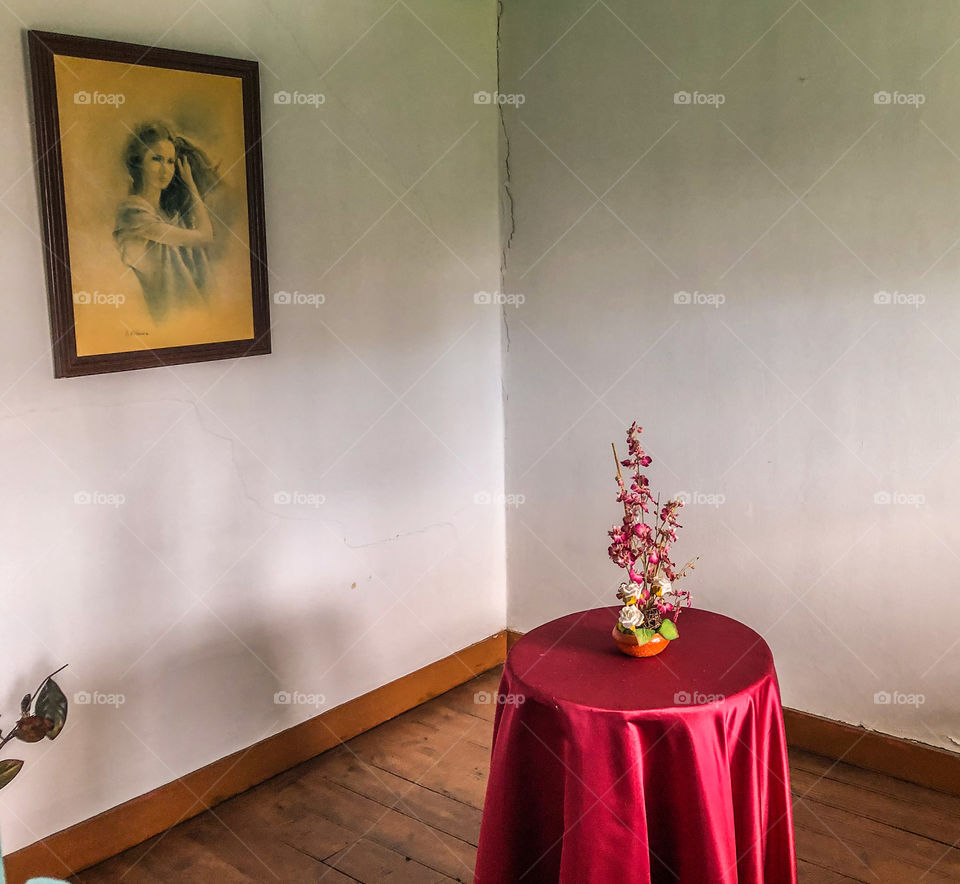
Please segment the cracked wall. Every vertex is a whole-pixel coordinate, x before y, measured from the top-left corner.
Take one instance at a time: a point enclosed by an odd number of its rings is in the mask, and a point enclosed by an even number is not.
[[[960,548],[956,507],[949,494],[960,476],[960,305],[955,288],[960,266],[960,121],[953,93],[960,70],[960,9],[945,6],[921,11],[884,0],[868,6],[654,3],[508,2],[501,23],[501,92],[526,99],[505,109],[514,229],[505,266],[504,292],[526,296],[522,306],[503,309],[511,340],[505,364],[506,491],[526,501],[508,512],[508,624],[523,630],[568,612],[613,603],[620,575],[606,558],[607,528],[618,519],[609,449],[634,419],[644,426],[652,486],[664,494],[688,494],[677,556],[702,555],[690,587],[696,605],[736,617],[761,632],[775,653],[785,705],[951,749],[960,730],[956,701],[958,596],[951,589]]]

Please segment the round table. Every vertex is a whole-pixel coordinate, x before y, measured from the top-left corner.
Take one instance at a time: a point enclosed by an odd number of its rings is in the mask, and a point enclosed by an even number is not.
[[[508,655],[500,684],[490,771],[482,822],[474,884],[797,884],[787,757],[778,684],[771,652],[761,636],[734,619],[699,609],[685,610],[678,622],[680,637],[657,656],[637,659],[619,653],[611,636],[618,607],[574,613],[541,626],[520,638]]]

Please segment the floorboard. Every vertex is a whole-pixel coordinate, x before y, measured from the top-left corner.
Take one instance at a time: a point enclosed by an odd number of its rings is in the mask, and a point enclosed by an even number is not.
[[[487,701],[498,685],[499,668],[483,675],[132,849],[74,877],[75,884],[132,884],[285,882],[339,884],[446,884],[472,881],[490,753],[495,706]],[[799,750],[790,754],[800,884],[958,884],[960,877],[960,799]]]

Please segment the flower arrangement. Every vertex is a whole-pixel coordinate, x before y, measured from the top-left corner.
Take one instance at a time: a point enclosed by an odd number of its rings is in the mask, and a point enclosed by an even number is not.
[[[676,584],[695,568],[696,557],[678,569],[670,557],[670,545],[677,541],[678,512],[683,505],[683,499],[675,496],[661,506],[659,496],[654,498],[647,478],[641,471],[653,462],[640,443],[641,428],[634,422],[627,432],[628,457],[620,461],[613,444],[619,491],[617,499],[624,507],[624,520],[609,531],[611,542],[608,552],[612,561],[627,572],[628,580],[621,583],[617,594],[622,604],[614,636],[622,650],[634,656],[648,656],[663,650],[668,642],[679,636],[676,624],[682,608],[691,604],[690,593]],[[621,466],[633,470],[628,487],[621,471]],[[652,508],[654,516],[648,521]]]

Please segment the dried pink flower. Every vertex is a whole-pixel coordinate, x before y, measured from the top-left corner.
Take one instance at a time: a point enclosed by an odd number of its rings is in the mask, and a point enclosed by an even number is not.
[[[641,587],[638,603],[639,607],[657,608],[661,614],[672,613],[674,621],[679,615],[681,607],[690,605],[690,593],[672,586],[670,594],[675,601],[668,602],[656,595],[655,586],[666,580],[670,585],[685,576],[688,569],[693,571],[695,559],[678,570],[670,556],[670,544],[676,542],[679,525],[677,515],[684,501],[673,497],[661,506],[650,490],[649,479],[640,472],[652,463],[652,459],[644,450],[640,442],[641,427],[634,422],[627,432],[628,457],[617,461],[618,502],[624,506],[624,516],[621,524],[613,526],[608,533],[611,540],[608,553],[614,563],[628,572],[629,579]],[[632,470],[629,485],[624,481],[620,466]],[[646,518],[653,507],[653,524],[647,523]]]

